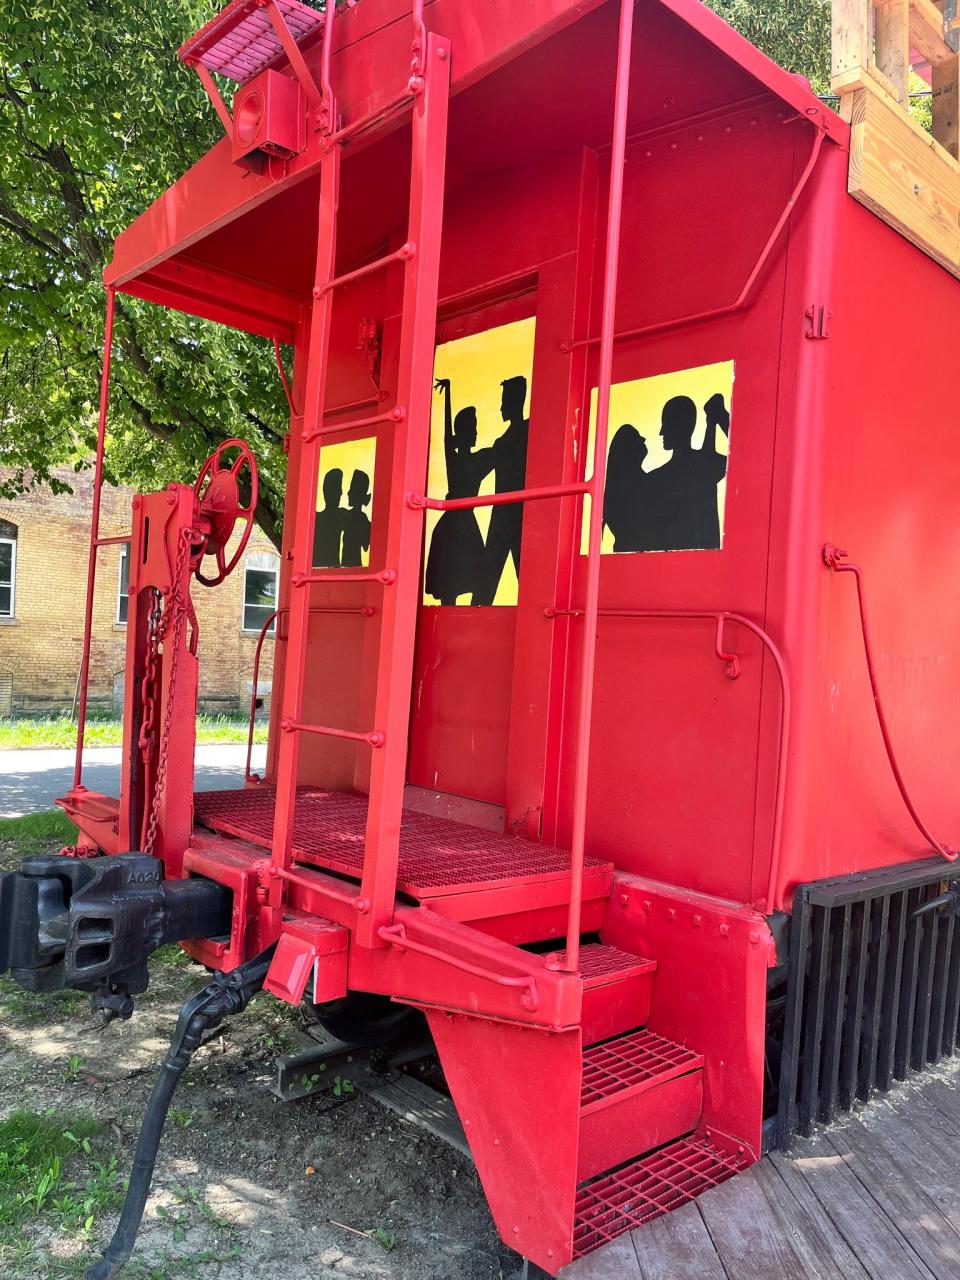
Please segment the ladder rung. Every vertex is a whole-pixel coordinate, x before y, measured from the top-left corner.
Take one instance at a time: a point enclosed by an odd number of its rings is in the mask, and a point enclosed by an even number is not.
[[[418,96],[409,87],[386,104],[343,126],[326,140],[325,145],[343,144],[370,128],[383,122],[400,109],[407,106]]]
[[[485,495],[470,498],[448,499],[437,499],[413,493],[407,495],[407,503],[410,507],[441,511],[467,510],[476,508],[509,505],[521,502],[552,499],[593,493],[593,482],[580,482],[575,484],[546,487]]]
[[[281,728],[284,732],[295,733],[309,733],[366,743],[375,749],[380,749],[384,746],[386,738],[382,731],[358,732],[317,725],[313,725],[285,718],[281,723]]]
[[[406,412],[404,406],[396,406],[393,410],[361,419],[350,420],[332,425],[317,427],[303,434],[303,443],[310,443],[315,439],[344,432],[373,426],[384,423],[398,423],[403,421]]]
[[[397,262],[405,262],[410,260],[415,256],[416,247],[413,243],[408,241],[397,250],[341,276],[332,278],[325,285],[317,287],[314,291],[314,297],[319,297],[332,290],[353,282]]]
[[[397,575],[395,570],[388,569],[377,571],[370,571],[355,573],[332,572],[324,573],[296,573],[291,577],[291,582],[294,587],[300,587],[320,584],[370,582],[378,582],[384,585],[393,585],[396,581]]]

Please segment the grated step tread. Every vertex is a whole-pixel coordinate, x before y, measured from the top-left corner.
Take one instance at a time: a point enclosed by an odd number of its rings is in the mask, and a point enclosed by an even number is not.
[[[646,1029],[639,1029],[584,1049],[582,1061],[581,1109],[604,1104],[624,1091],[653,1086],[704,1067],[704,1056]]]
[[[679,1140],[582,1185],[577,1192],[574,1229],[574,1257],[579,1258],[599,1248],[629,1231],[695,1200],[698,1196],[727,1180],[746,1167],[748,1161],[725,1152],[703,1139],[688,1138]]]
[[[586,990],[635,976],[655,971],[656,962],[618,948],[600,943],[592,943],[580,947],[579,971]],[[561,967],[565,959],[565,950],[549,954],[548,958],[552,966]]]

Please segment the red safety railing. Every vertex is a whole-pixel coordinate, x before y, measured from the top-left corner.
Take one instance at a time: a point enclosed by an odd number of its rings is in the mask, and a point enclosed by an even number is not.
[[[725,627],[727,623],[737,624],[755,635],[773,660],[778,676],[781,698],[781,707],[775,792],[774,818],[771,842],[771,852],[764,908],[767,914],[782,908],[783,898],[779,884],[782,855],[782,839],[792,702],[789,679],[783,654],[769,634],[757,623],[742,614],[725,610],[643,610],[602,608],[598,612],[598,617],[649,620],[707,620],[715,624],[714,652],[718,660],[725,663],[727,677],[733,681],[740,677],[742,668],[740,655],[727,651],[725,644]],[[547,608],[544,613],[547,618],[562,617],[583,618],[584,610]]]
[[[99,533],[101,501],[103,481],[106,426],[109,400],[115,308],[115,291],[111,286],[107,291],[105,326],[96,451],[84,623],[79,681],[77,744],[73,780],[74,791],[81,787],[82,763],[88,695],[93,618],[94,597],[99,547],[129,539],[101,539]]]
[[[915,826],[934,851],[948,862],[955,862],[960,855],[936,838],[921,817],[908,790],[895,753],[891,734],[882,701],[874,658],[861,566],[846,559],[848,553],[828,544],[823,547],[823,557],[825,565],[836,573],[851,573],[855,577],[860,622],[867,670],[878,723],[891,771],[903,802]]]

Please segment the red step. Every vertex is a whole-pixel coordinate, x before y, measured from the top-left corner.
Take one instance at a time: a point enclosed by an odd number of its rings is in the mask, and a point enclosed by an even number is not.
[[[701,1055],[643,1028],[587,1048],[583,1053],[577,1179],[579,1183],[644,1152],[649,1152],[695,1130],[701,1117],[703,1098],[702,1075],[704,1060]]]
[[[689,1138],[676,1142],[597,1178],[578,1189],[575,1208],[574,1256],[579,1258],[655,1218],[679,1208],[728,1179],[745,1167],[747,1163],[719,1149],[706,1140]]]
[[[583,1045],[590,1045],[642,1026],[649,1016],[656,962],[602,943],[586,944],[580,950],[579,970],[584,986],[581,1021]],[[565,952],[555,952],[550,958],[559,962],[563,960]]]

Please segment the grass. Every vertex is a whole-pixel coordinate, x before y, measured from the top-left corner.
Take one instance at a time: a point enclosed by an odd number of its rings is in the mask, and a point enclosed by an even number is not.
[[[0,718],[0,749],[70,748],[75,746],[77,728],[75,720],[65,714],[37,718],[9,717]],[[247,742],[248,719],[221,715],[198,715],[197,720],[197,742],[201,744],[234,744]],[[112,718],[90,717],[86,723],[85,746],[117,746],[122,744],[122,721]],[[254,741],[261,744],[267,742],[267,724],[259,721],[255,726]]]
[[[0,819],[0,850],[5,846],[15,846],[14,851],[18,859],[53,851],[58,847],[75,843],[77,838],[77,828],[60,809],[53,809],[10,819]]]
[[[117,1208],[124,1198],[115,1156],[101,1161],[93,1143],[101,1128],[93,1118],[83,1113],[60,1115],[20,1110],[0,1122],[0,1274],[7,1276],[36,1276],[38,1261],[31,1236],[36,1228],[55,1229],[78,1237],[82,1242],[88,1242],[101,1215]]]

